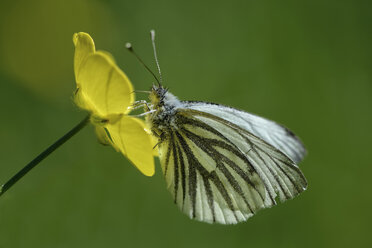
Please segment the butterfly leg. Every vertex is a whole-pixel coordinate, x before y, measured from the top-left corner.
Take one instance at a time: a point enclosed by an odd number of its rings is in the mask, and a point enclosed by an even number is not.
[[[136,110],[143,107],[145,108],[145,105],[148,109],[148,103],[144,100],[138,100],[140,101],[136,101],[129,107],[131,111],[132,110]]]
[[[133,116],[138,117],[144,116],[150,114],[154,112],[156,112],[156,110],[152,110],[145,112],[141,114],[135,115]]]
[[[166,141],[166,134],[165,132],[161,132],[160,135],[157,131],[153,130],[152,129],[152,133],[158,140],[157,144],[153,147],[153,149],[160,145],[165,139]]]

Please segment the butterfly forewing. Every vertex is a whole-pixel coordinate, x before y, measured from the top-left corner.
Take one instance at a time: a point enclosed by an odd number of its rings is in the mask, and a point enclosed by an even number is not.
[[[221,118],[227,120],[243,129],[260,138],[283,152],[292,159],[296,163],[300,162],[306,154],[306,151],[302,143],[297,136],[285,127],[274,122],[250,113],[222,105],[202,102],[184,102],[186,108],[208,113]]]

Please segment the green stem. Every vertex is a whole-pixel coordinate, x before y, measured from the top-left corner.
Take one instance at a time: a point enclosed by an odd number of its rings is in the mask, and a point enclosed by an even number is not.
[[[89,123],[90,116],[87,116],[77,125],[62,137],[50,146],[29,163],[10,179],[4,184],[1,186],[0,191],[0,196],[2,195],[8,190],[18,181],[37,165],[48,156],[63,144],[77,133],[84,127]]]

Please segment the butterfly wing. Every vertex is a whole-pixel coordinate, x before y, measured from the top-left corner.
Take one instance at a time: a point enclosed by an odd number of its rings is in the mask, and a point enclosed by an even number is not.
[[[217,116],[230,122],[258,137],[275,147],[287,155],[296,163],[300,162],[306,154],[304,146],[300,140],[295,134],[285,127],[270,120],[239,110],[226,106],[217,104],[201,102],[184,102],[188,108]]]
[[[191,218],[210,223],[232,224],[246,220],[253,215],[260,209],[275,205],[277,196],[283,201],[293,198],[305,189],[307,185],[306,180],[297,166],[288,156],[266,141],[227,119],[208,113],[189,108],[184,108],[177,111],[176,123],[177,129],[174,129],[159,147],[159,154],[168,189],[172,193],[175,202],[181,210]]]

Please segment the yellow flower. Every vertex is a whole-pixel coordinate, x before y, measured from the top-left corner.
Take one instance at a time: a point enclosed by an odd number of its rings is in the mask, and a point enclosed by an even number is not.
[[[146,176],[152,176],[154,172],[153,147],[153,141],[146,129],[144,122],[140,119],[126,115],[130,112],[130,107],[135,102],[135,97],[132,84],[122,70],[116,64],[113,58],[109,53],[102,51],[96,51],[93,39],[86,33],[81,32],[73,34],[73,40],[75,47],[74,66],[75,76],[77,87],[74,98],[76,104],[81,108],[90,112],[91,117],[90,120],[95,126],[97,136],[101,143],[111,145],[125,156]]]

